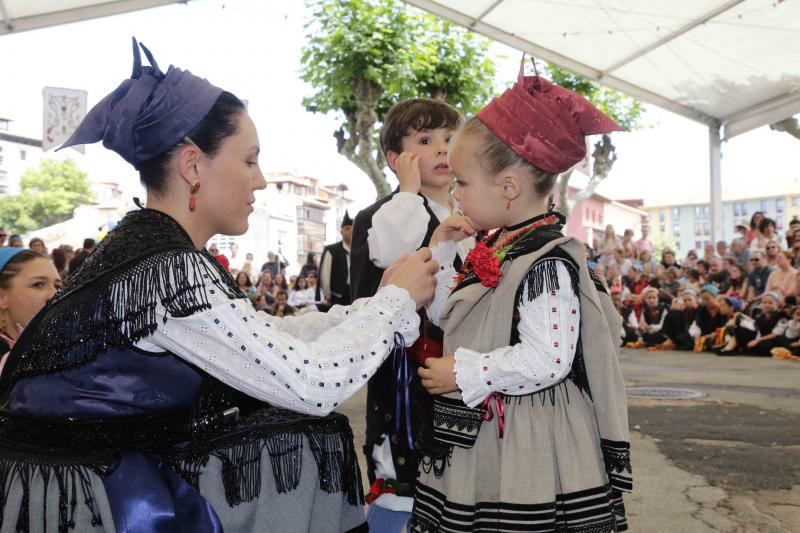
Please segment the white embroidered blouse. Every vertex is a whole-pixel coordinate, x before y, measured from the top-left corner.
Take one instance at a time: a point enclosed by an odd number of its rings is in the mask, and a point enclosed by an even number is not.
[[[580,304],[578,296],[573,290],[570,275],[564,263],[556,258],[543,261],[555,261],[559,289],[552,292],[546,291],[530,300],[523,297],[518,306],[520,320],[518,327],[520,342],[511,346],[504,346],[487,353],[479,353],[466,347],[459,347],[455,352],[455,367],[456,379],[466,405],[474,408],[489,394],[496,391],[509,395],[525,395],[544,389],[562,380],[570,373],[580,329]],[[454,284],[452,280],[456,273],[452,266],[458,247],[455,242],[443,242],[432,248],[433,259],[440,264],[435,299],[427,308],[427,314],[431,321],[437,324]],[[523,294],[527,293],[527,280],[523,288]],[[541,262],[533,268],[543,267]]]
[[[372,298],[360,299],[350,306],[335,306],[327,313],[308,313],[301,316],[279,318],[254,310],[248,298],[230,300],[209,282],[206,287],[210,309],[184,317],[169,316],[164,308],[159,306],[158,313],[166,318],[154,333],[136,345],[141,349],[152,352],[170,351],[231,386],[258,399],[299,412],[317,415],[326,415],[363,386],[391,352],[395,333],[401,334],[408,345],[418,338],[419,319],[414,303],[406,290],[393,286],[385,286]]]

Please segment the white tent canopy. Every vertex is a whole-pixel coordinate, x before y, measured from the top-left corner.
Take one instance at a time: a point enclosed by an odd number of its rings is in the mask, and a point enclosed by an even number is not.
[[[800,2],[792,0],[671,0],[667,2],[648,0],[408,0],[412,4],[547,61],[687,117],[712,126],[723,125],[726,138],[800,113]]]
[[[0,0],[0,35],[79,21],[124,13],[164,5],[178,3],[187,3],[189,0]]]
[[[721,185],[720,163],[721,141],[764,125],[782,120],[800,112],[800,0],[485,0],[406,0],[411,4],[549,62],[709,126],[711,200],[714,238],[722,234]]]
[[[710,137],[712,214],[714,235],[721,235],[721,210],[720,141],[800,113],[800,0],[405,0],[411,4],[552,63],[709,126]],[[0,35],[144,9],[189,0],[0,0]]]

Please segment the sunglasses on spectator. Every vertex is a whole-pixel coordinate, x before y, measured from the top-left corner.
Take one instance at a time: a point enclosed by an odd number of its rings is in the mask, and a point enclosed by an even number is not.
[[[756,258],[751,258],[750,261],[752,262],[756,262],[760,261],[761,258],[759,257],[754,257]]]
[[[9,235],[5,233],[0,233],[0,238],[5,238]]]

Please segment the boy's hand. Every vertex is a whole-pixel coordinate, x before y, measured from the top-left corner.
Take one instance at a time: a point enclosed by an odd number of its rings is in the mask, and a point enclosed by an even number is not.
[[[396,168],[396,172],[399,182],[399,188],[400,192],[405,192],[415,194],[419,194],[421,187],[421,177],[419,167],[419,155],[408,152],[403,152],[398,157],[395,164]]]
[[[458,242],[468,237],[472,236],[477,232],[473,222],[466,216],[455,215],[449,217],[438,226],[431,237],[430,246],[432,247],[441,242],[452,241]]]
[[[439,358],[429,357],[425,362],[426,368],[419,368],[418,373],[422,380],[422,384],[431,395],[439,395],[459,390],[456,382],[454,368],[454,355],[449,355]]]

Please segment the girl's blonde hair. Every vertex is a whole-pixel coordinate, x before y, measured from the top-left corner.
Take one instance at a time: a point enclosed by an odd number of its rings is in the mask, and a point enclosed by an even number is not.
[[[533,165],[516,153],[504,143],[477,117],[472,117],[464,124],[459,134],[475,136],[482,146],[477,155],[484,169],[494,176],[509,168],[517,168],[529,175],[533,183],[535,192],[542,196],[548,195],[554,186],[559,173],[549,173]]]

